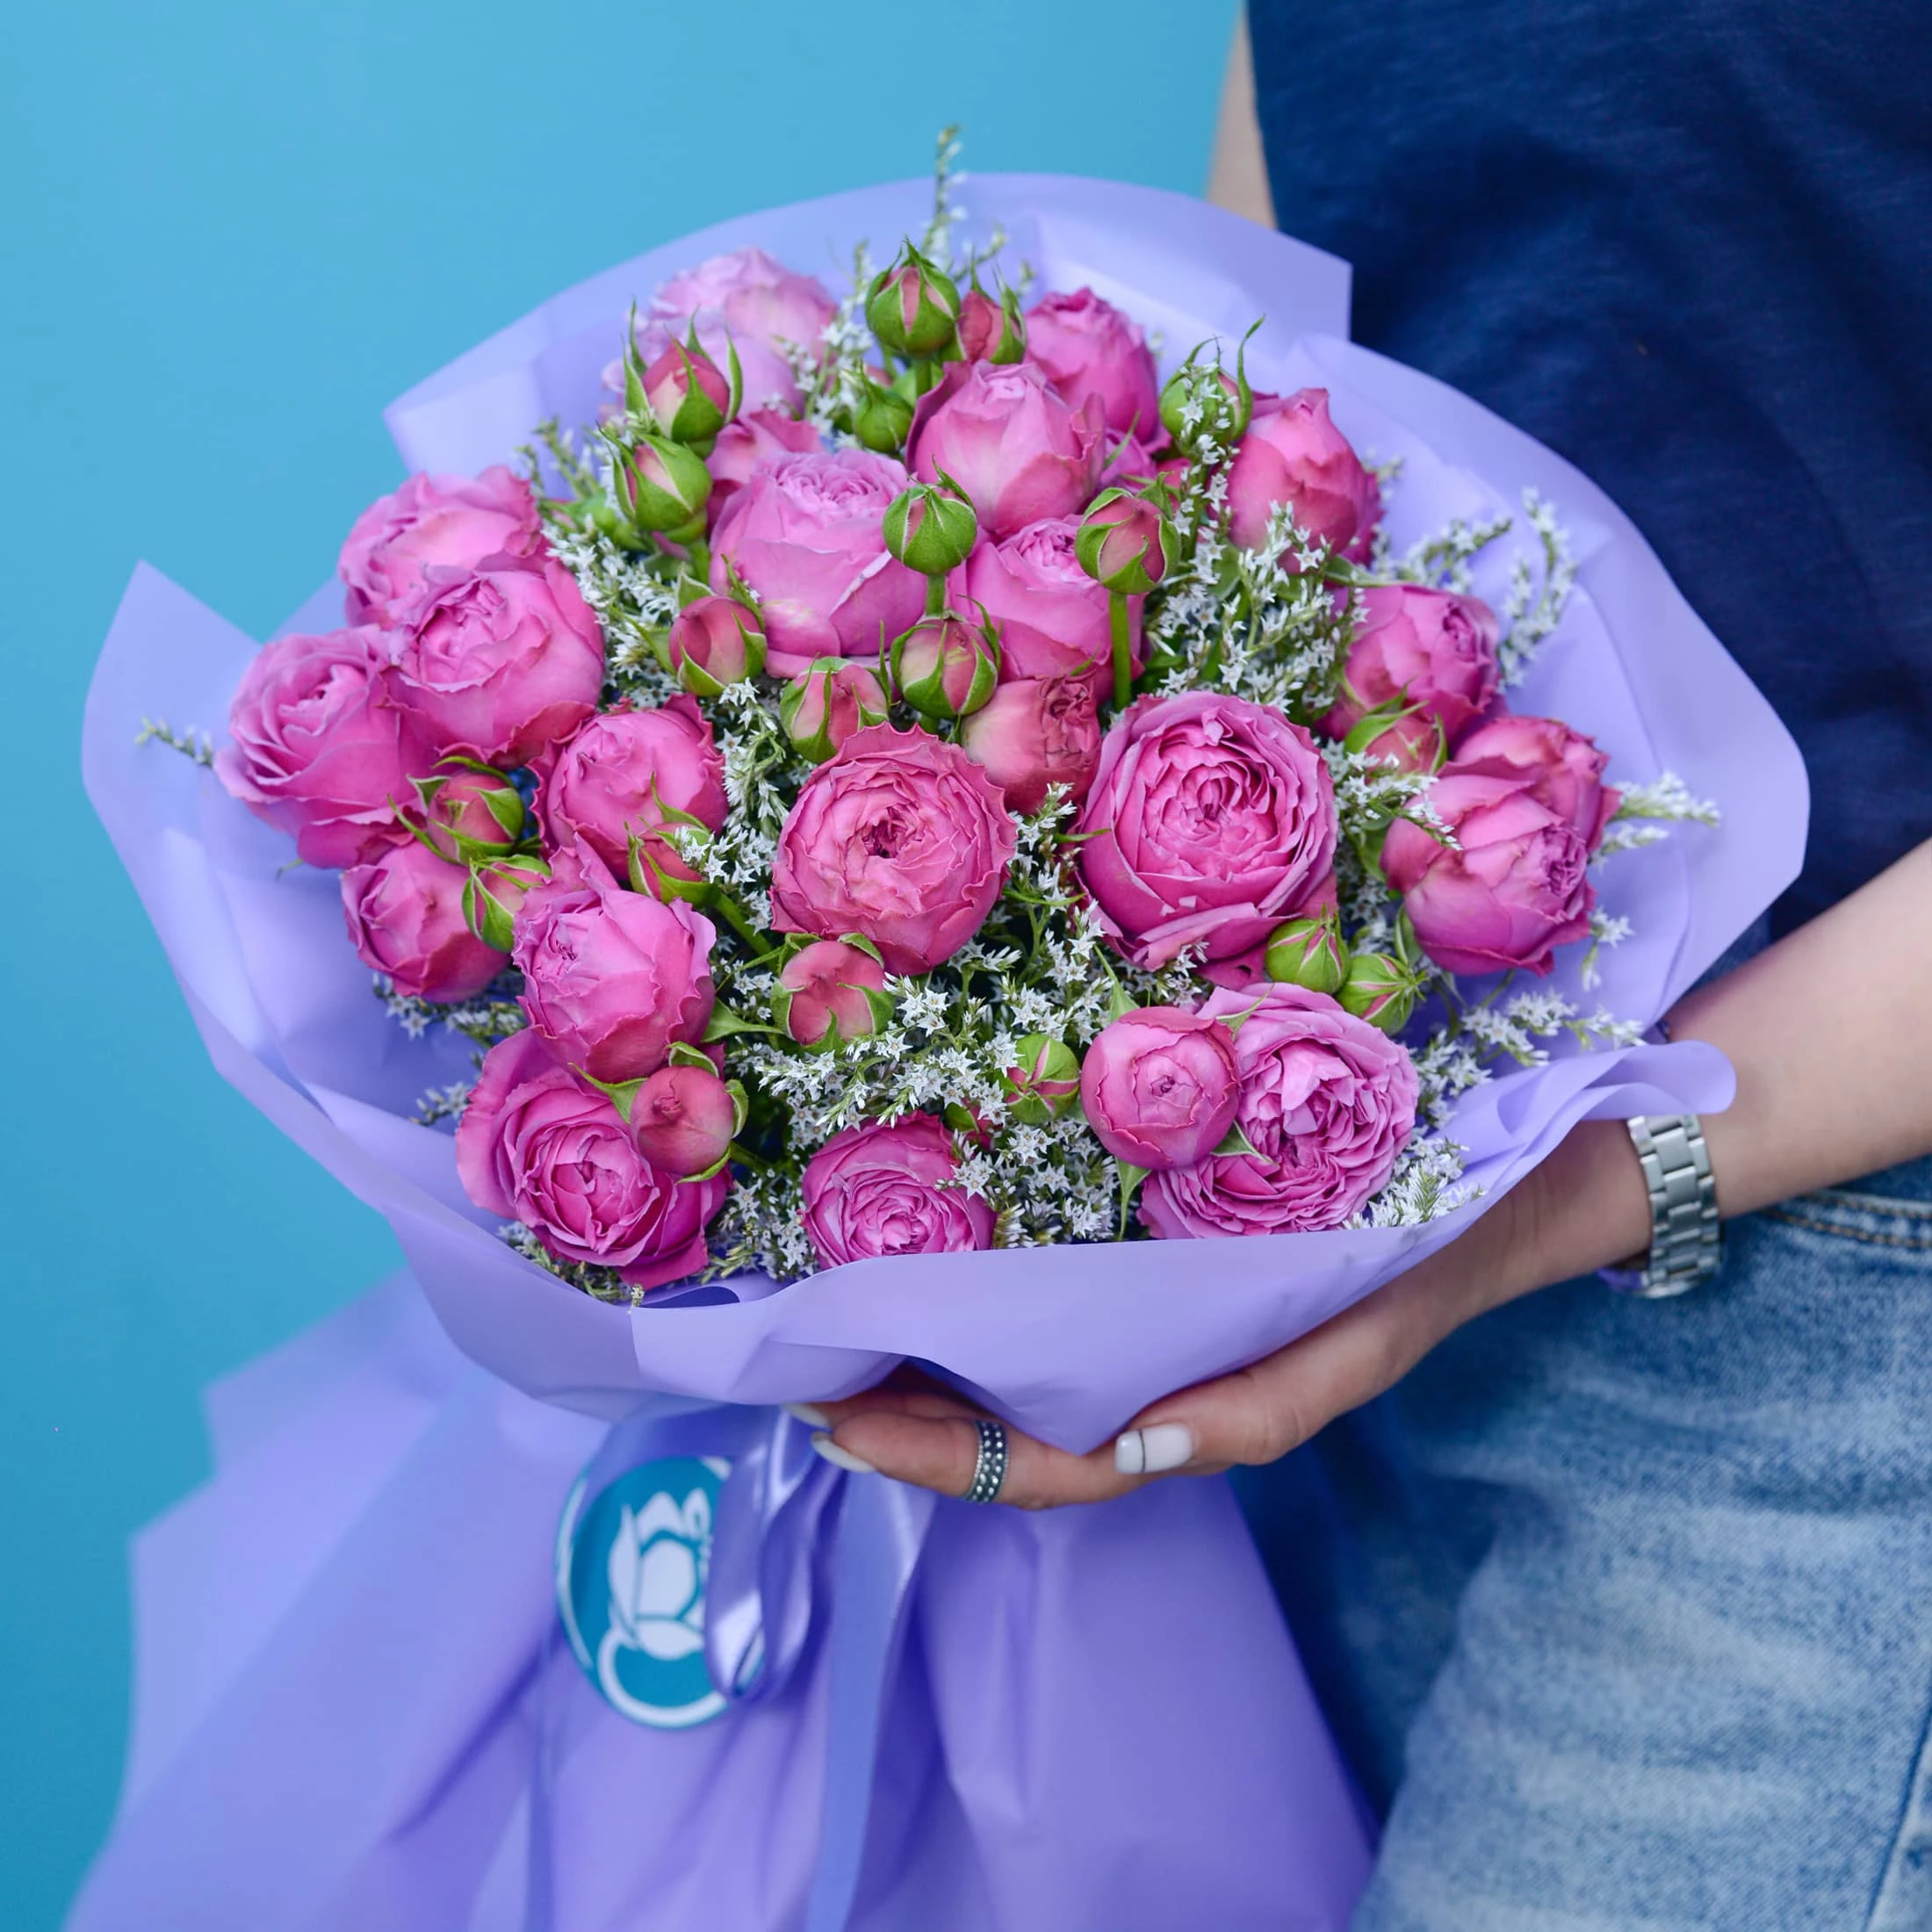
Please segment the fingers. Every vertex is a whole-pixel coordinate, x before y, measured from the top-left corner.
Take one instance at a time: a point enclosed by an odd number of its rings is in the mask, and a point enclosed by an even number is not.
[[[828,1440],[818,1442],[820,1452],[847,1467],[855,1461],[886,1476],[955,1497],[964,1496],[973,1480],[978,1460],[980,1411],[957,1397],[931,1388],[880,1388],[843,1402],[812,1405],[817,1414],[804,1418],[828,1425]],[[1032,1510],[1106,1499],[1138,1487],[1138,1479],[1121,1472],[1111,1443],[1086,1456],[1073,1456],[1008,1428],[1008,1467],[997,1501]]]

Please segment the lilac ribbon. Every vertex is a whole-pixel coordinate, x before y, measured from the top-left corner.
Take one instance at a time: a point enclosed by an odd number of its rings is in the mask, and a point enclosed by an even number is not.
[[[882,1479],[852,1481],[812,1451],[810,1429],[782,1409],[705,1404],[671,1409],[662,1401],[646,1404],[612,1428],[579,1480],[579,1520],[599,1493],[622,1474],[646,1462],[678,1456],[719,1456],[732,1463],[718,1497],[705,1587],[705,1655],[711,1681],[733,1705],[774,1696],[787,1685],[809,1645],[818,1599],[829,1581],[830,1701],[820,1846],[803,1932],[844,1932],[861,1878],[884,1696],[898,1661],[908,1602],[936,1499]],[[547,1690],[539,1719],[531,1792],[524,1932],[553,1932],[550,1820],[554,1779],[568,1747],[559,1748],[556,1703]],[[539,1670],[549,1686],[556,1646],[555,1624]],[[568,1548],[559,1548],[559,1574],[567,1578]],[[822,1532],[828,1514],[835,1525],[829,1546]]]

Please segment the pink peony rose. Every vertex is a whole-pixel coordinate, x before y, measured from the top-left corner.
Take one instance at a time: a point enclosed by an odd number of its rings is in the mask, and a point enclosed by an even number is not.
[[[527,483],[502,465],[492,465],[475,479],[418,473],[365,509],[355,523],[340,554],[337,570],[346,588],[346,606],[351,622],[390,625],[401,622],[429,586],[428,572],[443,569],[467,574],[492,555],[535,556],[544,549],[534,498]]]
[[[1294,523],[1353,561],[1366,561],[1381,505],[1378,483],[1330,420],[1327,391],[1310,387],[1285,397],[1256,394],[1252,417],[1229,471],[1228,494],[1230,535],[1243,548],[1257,548],[1265,539],[1270,513],[1278,504],[1292,504]]]
[[[840,656],[875,660],[882,646],[907,629],[925,610],[926,580],[888,553],[881,528],[885,510],[907,481],[904,467],[892,458],[858,450],[781,457],[759,465],[717,521],[710,583],[720,595],[729,592],[732,568],[756,592],[768,644],[767,668],[774,676],[794,677],[818,657]]]
[[[1601,782],[1609,759],[1589,738],[1558,720],[1509,715],[1480,724],[1460,740],[1448,772],[1527,779],[1537,801],[1570,823],[1594,854],[1621,800],[1621,792]]]
[[[666,825],[667,811],[696,818],[714,833],[723,828],[727,811],[721,757],[715,746],[710,724],[695,698],[680,694],[653,710],[617,709],[595,716],[543,763],[536,807],[544,827],[546,853],[580,841],[592,849],[617,879],[628,877],[631,835],[648,835]],[[652,861],[678,877],[694,877],[692,869],[661,836],[649,839]]]
[[[710,258],[696,268],[679,272],[659,287],[638,328],[638,349],[647,362],[660,357],[674,342],[682,342],[695,319],[699,342],[721,369],[727,368],[730,348],[735,347],[740,364],[743,401],[754,409],[775,402],[785,410],[796,409],[802,398],[783,345],[818,353],[825,328],[836,314],[836,306],[822,285],[811,277],[795,273],[760,249],[747,248]],[[621,391],[621,368],[614,385],[608,371],[605,383]]]
[[[846,1130],[827,1142],[809,1161],[803,1175],[804,1227],[821,1265],[833,1265],[877,1256],[961,1251],[989,1248],[995,1220],[990,1205],[954,1185],[956,1165],[951,1135],[941,1120],[916,1112],[890,1123],[876,1122]]]
[[[716,933],[710,921],[682,899],[667,902],[622,889],[592,851],[577,848],[558,854],[552,878],[527,893],[516,914],[513,956],[526,982],[523,1001],[534,1028],[569,1063],[597,1079],[615,1083],[645,1077],[664,1063],[673,1041],[698,1042],[710,1016],[714,995],[708,963]]]
[[[739,1123],[737,1102],[725,1083],[711,1067],[673,1063],[647,1077],[631,1101],[629,1123],[634,1144],[652,1167],[664,1175],[681,1179],[703,1174],[724,1160]]]
[[[1233,1032],[1218,1018],[1164,1006],[1129,1010],[1104,1028],[1087,1049],[1079,1074],[1082,1107],[1090,1127],[1107,1150],[1126,1163],[1150,1171],[1191,1166],[1205,1158],[1225,1139],[1236,1116],[1237,1082]]]
[[[537,562],[496,556],[467,574],[436,577],[393,644],[397,699],[423,718],[446,746],[492,763],[526,764],[548,746],[566,737],[592,714],[601,694],[604,661],[602,632],[567,570],[551,559]]]
[[[798,949],[781,967],[775,1007],[778,1022],[794,1041],[810,1047],[832,1040],[852,1040],[874,1034],[880,1023],[876,996],[883,995],[887,973],[880,961],[861,948],[840,941],[818,940]]]
[[[1040,810],[1050,785],[1063,785],[1076,805],[1086,797],[1100,758],[1101,737],[1091,679],[1061,676],[1001,683],[985,706],[964,722],[958,739],[962,750],[1003,789],[1008,811],[1028,814]]]
[[[1131,433],[1150,443],[1160,435],[1157,371],[1142,330],[1128,315],[1086,287],[1072,293],[1049,293],[1027,315],[1027,358],[1040,366],[1065,400],[1078,407],[1090,395],[1098,396],[1108,429],[1119,435]]]
[[[919,479],[937,483],[943,470],[972,501],[984,533],[997,539],[1043,519],[1078,515],[1094,494],[1102,452],[1103,415],[1097,399],[1076,409],[1063,400],[1034,364],[949,364],[941,380],[916,407],[906,443],[906,464]]]
[[[1440,775],[1427,794],[1430,805],[1454,834],[1460,849],[1453,849],[1419,825],[1400,818],[1390,827],[1382,849],[1381,866],[1389,883],[1401,894],[1424,952],[1451,973],[1480,974],[1516,967],[1544,976],[1552,969],[1554,948],[1586,937],[1596,896],[1587,876],[1588,846],[1572,820],[1538,798],[1541,776],[1509,777],[1450,770]]]
[[[251,661],[229,710],[232,744],[216,753],[215,770],[228,791],[264,820],[293,835],[302,861],[322,869],[346,866],[382,846],[397,825],[393,805],[414,806],[413,777],[426,775],[436,761],[436,749],[422,722],[393,703],[388,687],[387,653],[380,632],[369,626],[317,636],[289,636],[270,642]]]
[[[1450,750],[1496,699],[1497,621],[1487,604],[1474,597],[1411,585],[1372,588],[1362,594],[1366,620],[1350,645],[1344,696],[1320,723],[1324,735],[1343,739],[1366,714],[1397,703],[1418,707],[1414,715],[1378,736],[1369,748],[1412,769],[1426,769],[1435,760],[1438,732]]]
[[[857,732],[804,782],[780,834],[772,876],[773,927],[834,938],[854,932],[877,945],[888,970],[901,975],[923,974],[950,956],[977,932],[999,895],[1018,839],[998,785],[959,748],[922,731],[900,732],[883,724]]]
[[[399,992],[438,1002],[457,1002],[481,991],[506,963],[506,956],[475,936],[464,916],[463,899],[468,869],[444,860],[407,834],[342,875],[342,893],[349,936],[358,955],[370,966],[389,976]]]
[[[789,454],[820,453],[824,445],[816,427],[771,409],[746,410],[719,433],[707,464],[714,482],[706,505],[708,522],[713,530],[724,507],[749,479],[758,465]]]
[[[1337,825],[1330,773],[1307,732],[1269,706],[1199,690],[1171,698],[1143,697],[1114,721],[1103,739],[1100,764],[1078,825],[1085,834],[1077,863],[1088,891],[1119,933],[1123,951],[1146,967],[1164,964],[1188,946],[1204,943],[1208,962],[1230,958],[1258,944],[1280,922],[1330,895]]]
[[[1077,674],[1091,681],[1097,696],[1112,684],[1108,593],[1083,568],[1075,551],[1079,520],[1068,515],[1034,523],[998,542],[982,542],[948,583],[955,608],[978,606],[1000,631],[1002,676],[1012,681]],[[1142,597],[1128,598],[1130,639],[1136,673],[1141,660]]]
[[[730,1181],[724,1172],[701,1183],[681,1183],[654,1168],[638,1150],[631,1132],[608,1098],[580,1085],[534,1032],[527,1030],[492,1047],[457,1130],[458,1171],[470,1199],[492,1214],[523,1222],[559,1259],[613,1267],[635,1288],[647,1291],[696,1272],[706,1260],[705,1228],[726,1196]]]
[[[1292,985],[1274,984],[1244,992],[1217,990],[1200,1011],[1215,1020],[1244,1015],[1232,1044],[1241,1086],[1234,1120],[1256,1153],[1213,1156],[1193,1167],[1161,1172],[1150,1178],[1141,1196],[1141,1218],[1154,1234],[1167,1238],[1312,1231],[1344,1226],[1386,1184],[1413,1130],[1418,1087],[1414,1065],[1403,1049],[1369,1024],[1347,1013],[1329,996]]]

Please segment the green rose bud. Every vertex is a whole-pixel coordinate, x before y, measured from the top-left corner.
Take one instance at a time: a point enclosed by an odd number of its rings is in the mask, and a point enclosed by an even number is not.
[[[535,854],[515,854],[472,865],[462,895],[462,911],[472,933],[487,946],[508,953],[513,946],[515,915],[527,892],[551,876],[548,865]]]
[[[876,672],[861,661],[840,658],[820,658],[789,682],[780,696],[780,724],[795,748],[815,763],[832,758],[845,740],[859,730],[886,721],[890,703]]]
[[[665,643],[667,664],[683,688],[700,697],[717,696],[724,687],[755,676],[763,669],[767,642],[753,611],[732,597],[704,595],[684,605],[669,628]]]
[[[1177,447],[1191,456],[1204,442],[1212,441],[1224,456],[1230,452],[1246,429],[1252,416],[1252,393],[1243,371],[1231,379],[1218,365],[1200,364],[1191,358],[1163,387],[1159,406],[1160,420]]]
[[[970,502],[935,484],[914,483],[892,500],[884,515],[882,529],[886,548],[898,560],[927,578],[942,577],[964,562],[973,549],[977,535],[977,515]]]
[[[868,293],[867,321],[882,345],[893,354],[923,359],[936,357],[953,343],[962,303],[958,291],[952,281],[907,243],[899,261],[874,278]]]
[[[894,684],[907,703],[923,715],[939,721],[961,717],[980,710],[991,698],[998,681],[1001,652],[991,626],[976,626],[950,611],[922,619],[894,642],[890,661]]]
[[[966,362],[983,360],[998,364],[1017,364],[1025,358],[1026,335],[1016,292],[1009,289],[997,301],[975,285],[962,299],[957,332],[960,352]]]
[[[612,488],[624,516],[638,530],[680,533],[696,525],[701,532],[703,515],[711,487],[711,479],[703,459],[692,449],[667,436],[647,436],[633,451],[616,444]]]
[[[903,394],[865,379],[858,402],[852,411],[851,431],[862,447],[878,453],[898,456],[903,447],[912,420],[913,406]]]
[[[1148,499],[1115,487],[1100,493],[1083,517],[1076,539],[1076,555],[1084,570],[1111,592],[1127,595],[1143,595],[1159,582],[1179,559],[1179,540],[1171,524],[1156,503]]]
[[[1264,969],[1269,980],[1296,985],[1330,996],[1339,993],[1349,973],[1350,957],[1337,922],[1332,919],[1303,918],[1292,919],[1279,926],[1269,935],[1264,957]]]
[[[1064,1114],[1078,1105],[1080,1088],[1080,1057],[1059,1038],[1036,1034],[1025,1036],[1017,1042],[1017,1063],[1001,1071],[1007,1103],[1018,1118],[1027,1124],[1042,1125],[1049,1118]]]
[[[1355,954],[1337,997],[1345,1011],[1391,1034],[1398,1033],[1413,1012],[1417,990],[1414,977],[1401,962],[1385,954]]]

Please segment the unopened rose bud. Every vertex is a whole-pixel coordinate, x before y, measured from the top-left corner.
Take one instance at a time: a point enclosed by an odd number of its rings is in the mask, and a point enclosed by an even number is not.
[[[1000,659],[998,643],[989,628],[971,624],[950,611],[922,619],[896,640],[890,655],[894,685],[908,704],[926,717],[936,719],[958,718],[980,710],[991,697],[998,682]]]
[[[642,386],[649,410],[667,436],[707,456],[716,437],[733,414],[732,385],[710,356],[696,342],[695,331],[689,342],[674,342],[643,372]]]
[[[1102,492],[1083,517],[1076,539],[1076,553],[1083,570],[1113,593],[1128,595],[1143,595],[1154,588],[1169,572],[1179,559],[1179,542],[1171,523],[1154,502],[1119,488]]]
[[[1026,336],[1016,295],[1009,290],[998,301],[975,285],[962,297],[956,332],[962,357],[969,362],[984,360],[996,364],[1014,364],[1025,359]]]
[[[1231,378],[1217,365],[1205,365],[1190,361],[1168,380],[1161,393],[1159,409],[1161,422],[1178,448],[1191,453],[1206,442],[1215,443],[1223,455],[1229,452],[1247,428],[1252,415],[1253,397],[1244,373]]]
[[[754,677],[763,669],[767,642],[753,612],[733,597],[706,595],[684,606],[669,628],[665,645],[669,667],[683,688],[701,697],[716,696],[724,687]]]
[[[649,436],[633,450],[617,450],[612,487],[619,508],[638,530],[678,532],[702,520],[712,481],[703,459],[696,451],[668,437]]]
[[[1351,960],[1337,921],[1330,918],[1294,918],[1275,928],[1267,940],[1263,967],[1270,981],[1294,984],[1330,996],[1339,993],[1347,977]]]
[[[535,854],[515,854],[472,866],[461,896],[463,914],[471,930],[484,944],[507,953],[512,948],[515,915],[528,892],[551,876],[549,866]]]
[[[854,732],[886,720],[890,703],[878,676],[869,666],[855,660],[830,657],[818,659],[789,682],[780,697],[780,724],[800,753],[818,763],[829,760]]]
[[[429,775],[410,780],[421,807],[420,815],[405,814],[411,830],[441,857],[463,864],[511,851],[522,838],[526,814],[523,797],[502,772],[462,757],[450,757],[441,761]]]
[[[1008,1104],[1021,1121],[1042,1126],[1050,1117],[1065,1113],[1077,1104],[1080,1089],[1080,1057],[1059,1038],[1036,1034],[1024,1036],[1017,1044],[1017,1064],[1002,1071]]]
[[[661,1174],[679,1179],[693,1179],[716,1171],[724,1160],[743,1119],[742,1099],[712,1068],[687,1063],[667,1065],[643,1080],[630,1099],[628,1122],[635,1146],[645,1160]]]
[[[913,404],[895,390],[867,379],[851,416],[851,432],[862,447],[878,453],[897,456],[903,448],[913,414]]]
[[[1398,1032],[1409,1019],[1415,1005],[1416,989],[1414,977],[1401,962],[1385,954],[1356,954],[1349,963],[1347,974],[1337,997],[1344,1010],[1391,1034]]]
[[[952,342],[962,306],[957,285],[908,244],[899,263],[876,276],[868,294],[867,320],[882,345],[894,354],[918,358],[935,357]]]
[[[915,483],[895,497],[884,514],[882,529],[887,550],[901,563],[929,579],[942,577],[963,563],[972,551],[977,536],[977,519],[971,503],[936,485]]]
[[[811,1049],[828,1049],[840,1042],[868,1036],[889,1023],[893,1006],[885,991],[886,970],[876,954],[849,941],[821,940],[804,945],[782,964],[774,1000],[774,1022],[797,1043]]]

